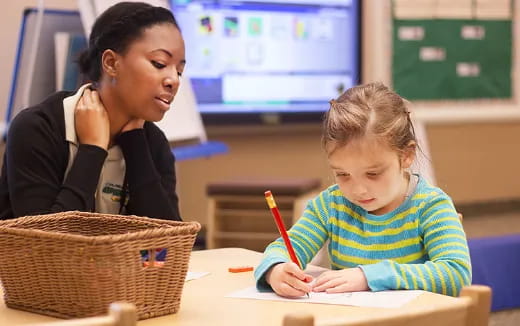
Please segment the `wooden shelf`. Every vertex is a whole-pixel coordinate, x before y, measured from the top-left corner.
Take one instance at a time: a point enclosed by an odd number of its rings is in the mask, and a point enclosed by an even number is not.
[[[208,249],[224,247],[239,247],[259,251],[263,251],[267,245],[280,236],[276,225],[262,193],[255,195],[248,194],[242,195],[238,194],[235,188],[233,194],[219,193],[213,193],[209,195],[207,235],[207,245]],[[318,189],[312,189],[307,192],[291,195],[284,195],[276,196],[276,202],[284,221],[285,226],[288,230],[302,214],[308,200],[316,196]]]
[[[271,242],[278,238],[280,236],[279,233],[271,233],[249,232],[216,232],[214,236],[216,240],[217,239],[226,239],[249,240],[265,240]]]
[[[253,218],[257,217],[258,218],[263,218],[268,217],[272,220],[271,214],[269,208],[261,209],[253,209],[249,210],[245,209],[234,209],[229,208],[225,209],[219,209],[219,216],[224,217],[232,217],[249,218],[247,217]],[[294,215],[293,214],[292,210],[286,210],[279,210],[282,217],[290,216]]]

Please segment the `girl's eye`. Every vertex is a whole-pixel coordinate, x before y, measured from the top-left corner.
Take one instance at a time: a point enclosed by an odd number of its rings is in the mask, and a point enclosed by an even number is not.
[[[380,173],[376,172],[368,172],[367,175],[369,177],[375,177],[379,176]]]
[[[151,62],[154,67],[160,69],[164,68],[165,67],[167,66],[163,64],[153,60]]]
[[[338,172],[334,175],[336,175],[336,177],[348,177],[349,175],[349,174],[342,172]]]

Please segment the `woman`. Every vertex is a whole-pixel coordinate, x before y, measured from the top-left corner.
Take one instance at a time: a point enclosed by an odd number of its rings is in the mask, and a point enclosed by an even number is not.
[[[82,85],[77,92],[56,92],[41,103],[20,112],[10,125],[0,183],[0,220],[28,215],[75,210],[138,215],[171,220],[181,220],[175,190],[175,161],[163,132],[153,123],[162,119],[176,93],[185,64],[185,47],[179,28],[171,11],[143,3],[121,2],[107,9],[95,22],[89,40],[89,47],[81,56],[79,62],[81,71],[91,80],[91,84]]]

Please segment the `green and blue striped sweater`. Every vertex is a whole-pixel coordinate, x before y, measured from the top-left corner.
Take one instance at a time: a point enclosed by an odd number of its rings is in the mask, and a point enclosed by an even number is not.
[[[466,237],[459,218],[451,200],[441,189],[434,187],[420,177],[415,190],[400,206],[390,213],[378,216],[371,214],[346,199],[337,185],[331,186],[309,202],[301,218],[288,232],[296,254],[303,268],[309,263],[326,241],[330,239],[328,250],[333,269],[360,267],[366,276],[369,288],[374,291],[397,289],[419,289],[453,296],[457,296],[462,286],[471,284],[471,264]],[[271,289],[265,280],[265,273],[276,263],[291,261],[280,237],[266,248],[263,259],[255,271],[258,290]]]

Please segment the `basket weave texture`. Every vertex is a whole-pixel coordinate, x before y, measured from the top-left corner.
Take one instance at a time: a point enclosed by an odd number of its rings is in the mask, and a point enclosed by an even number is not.
[[[190,255],[200,224],[196,222],[178,222],[134,216],[126,216],[73,211],[46,215],[30,216],[0,222],[0,256],[4,260],[0,267],[0,276],[5,296],[5,302],[8,307],[63,318],[79,318],[105,314],[110,302],[125,301],[136,304],[139,320],[178,312]],[[158,248],[167,248],[167,255],[163,266],[144,265],[140,253],[144,249],[153,252]]]

